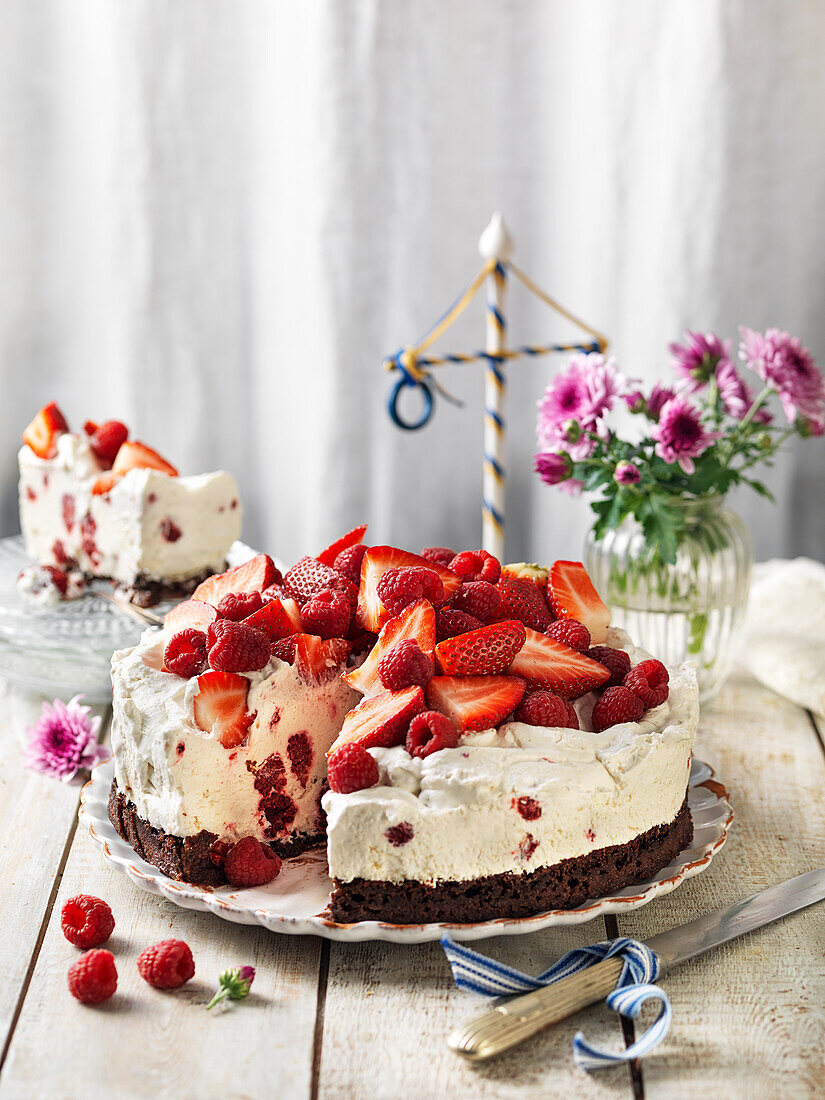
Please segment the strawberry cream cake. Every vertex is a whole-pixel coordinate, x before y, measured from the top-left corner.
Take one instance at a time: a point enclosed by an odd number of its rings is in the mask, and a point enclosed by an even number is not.
[[[86,579],[109,578],[135,602],[147,607],[164,597],[186,595],[204,578],[225,567],[228,550],[241,533],[241,509],[236,481],[225,471],[180,477],[175,467],[143,443],[130,439],[127,427],[118,421],[86,422],[83,432],[72,433],[60,409],[53,403],[43,408],[23,433],[23,445],[19,452],[19,497],[21,526],[28,554],[37,563],[21,576],[20,589],[38,603],[56,602],[76,594]]]

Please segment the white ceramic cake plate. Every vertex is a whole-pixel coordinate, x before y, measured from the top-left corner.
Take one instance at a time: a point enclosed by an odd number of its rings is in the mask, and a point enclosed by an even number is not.
[[[713,778],[713,770],[705,763],[694,760],[690,778],[689,803],[694,825],[693,844],[649,881],[626,888],[613,895],[589,901],[577,909],[549,911],[529,917],[460,924],[444,923],[401,925],[372,921],[344,924],[334,922],[325,913],[329,900],[329,881],[323,848],[285,861],[280,876],[267,886],[238,890],[227,886],[211,889],[175,881],[141,859],[115,831],[106,813],[113,772],[112,760],[97,765],[83,791],[79,815],[81,825],[101,849],[104,858],[146,892],[159,894],[180,907],[210,912],[226,920],[246,924],[260,924],[272,931],[290,934],[310,934],[341,941],[384,940],[409,944],[437,940],[447,931],[455,940],[474,940],[493,936],[524,934],[556,925],[583,923],[602,915],[633,910],[674,889],[684,880],[704,870],[724,844],[734,815],[724,786]]]

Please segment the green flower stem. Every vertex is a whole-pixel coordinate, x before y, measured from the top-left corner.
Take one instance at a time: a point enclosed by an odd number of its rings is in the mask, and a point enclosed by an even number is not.
[[[741,433],[751,424],[756,413],[764,403],[772,392],[771,387],[766,385],[758,395],[743,419],[740,422],[736,431],[734,434]]]

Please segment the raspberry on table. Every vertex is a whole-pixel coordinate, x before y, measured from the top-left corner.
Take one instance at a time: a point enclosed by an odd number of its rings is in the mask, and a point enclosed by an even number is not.
[[[222,618],[234,621],[240,621],[260,610],[263,605],[263,600],[260,592],[254,591],[246,593],[226,593],[217,605],[217,611]]]
[[[115,927],[115,923],[111,909],[105,901],[94,896],[81,894],[66,901],[61,909],[61,928],[66,939],[76,946],[85,950],[100,946],[109,939]]]
[[[455,556],[455,552],[451,549],[444,547],[426,547],[421,552],[420,557],[439,565],[449,568],[450,563]]]
[[[640,698],[646,710],[662,704],[669,696],[669,674],[663,663],[655,659],[651,659],[642,662],[634,667],[626,674],[623,682],[625,687],[631,690]]]
[[[533,726],[567,728],[570,717],[567,702],[554,693],[544,690],[530,692],[525,695],[515,711],[515,720]]]
[[[335,559],[333,569],[357,585],[360,583],[360,574],[362,561],[367,549],[366,545],[358,543],[341,551]]]
[[[462,611],[447,607],[436,612],[436,632],[437,642],[481,628],[484,624],[472,615]]]
[[[266,884],[276,878],[281,869],[281,860],[271,848],[253,837],[249,836],[240,840],[230,849],[224,864],[224,871],[230,884],[239,887],[246,887]]]
[[[179,987],[192,978],[195,972],[195,965],[190,948],[184,941],[177,939],[167,939],[147,948],[140,954],[137,960],[138,971],[143,979],[154,988],[163,989],[171,989]]]
[[[98,1004],[110,998],[116,992],[118,975],[112,953],[104,949],[94,949],[81,956],[68,970],[68,985],[70,993],[78,1000],[85,1004]]]
[[[349,629],[351,618],[351,609],[347,598],[340,592],[329,589],[324,589],[314,595],[301,609],[301,625],[304,632],[325,639],[336,637],[345,637]]]
[[[434,667],[432,659],[422,651],[415,639],[404,639],[384,655],[378,666],[378,676],[385,688],[391,691],[399,691],[411,686],[424,686],[434,676]]]
[[[450,570],[467,582],[482,580],[494,585],[499,581],[501,574],[501,563],[491,554],[483,549],[476,551],[463,551],[456,555],[447,566]]]
[[[484,624],[491,622],[496,616],[500,606],[501,598],[500,594],[494,586],[488,582],[482,580],[462,583],[449,604],[452,610],[462,611],[476,618]]]
[[[625,651],[602,645],[588,648],[586,655],[606,667],[610,672],[610,677],[602,687],[606,688],[621,685],[631,666],[630,657]]]
[[[211,624],[208,631],[209,651],[209,664],[213,670],[232,672],[253,671],[264,667],[270,660],[270,641],[263,633],[241,622],[237,622],[227,619],[219,619]]]
[[[638,721],[645,711],[645,707],[641,699],[625,686],[616,686],[606,689],[594,706],[592,714],[592,722],[596,732],[601,732],[614,725],[622,723]]]
[[[204,670],[207,660],[207,635],[202,631],[191,626],[171,636],[164,649],[164,666],[170,672],[187,679],[200,674]]]
[[[441,749],[457,747],[458,741],[458,731],[448,717],[436,711],[423,711],[412,719],[407,733],[405,746],[408,753],[412,756],[424,758]]]
[[[393,615],[397,615],[412,603],[420,599],[428,600],[435,607],[440,607],[444,601],[444,590],[442,581],[435,571],[422,567],[413,566],[396,569],[388,569],[381,577],[377,585],[377,595],[386,609]]]
[[[328,779],[330,788],[333,792],[346,794],[377,785],[379,778],[379,771],[377,763],[365,747],[357,742],[351,742],[344,745],[333,753],[328,762]]]
[[[590,645],[591,639],[590,633],[586,626],[576,619],[558,619],[548,625],[545,631],[546,635],[580,653],[586,653]]]

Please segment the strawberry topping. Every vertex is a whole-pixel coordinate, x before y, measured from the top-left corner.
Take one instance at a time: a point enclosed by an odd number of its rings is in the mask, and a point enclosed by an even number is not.
[[[498,676],[462,677],[436,676],[427,685],[426,693],[429,706],[447,716],[460,731],[488,729],[496,726],[515,709],[522,697],[525,689],[524,681],[514,676]]]
[[[581,562],[556,561],[550,569],[547,587],[547,600],[557,617],[578,620],[589,629],[593,643],[600,644],[605,642],[611,614],[598,594]]]
[[[440,669],[445,675],[460,676],[476,676],[495,675],[508,669],[526,640],[526,629],[518,619],[484,626],[438,643],[435,652]]]

